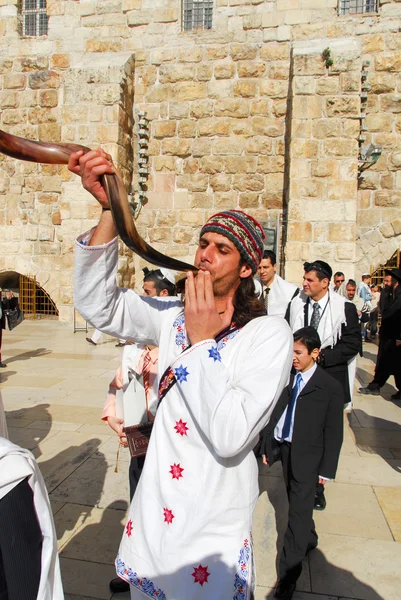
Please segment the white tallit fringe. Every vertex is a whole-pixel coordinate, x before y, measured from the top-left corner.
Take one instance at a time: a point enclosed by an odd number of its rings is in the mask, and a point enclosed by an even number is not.
[[[332,347],[341,339],[342,330],[342,326],[347,325],[345,313],[345,298],[329,289],[328,291],[329,301],[320,321],[318,331],[321,341],[321,348]],[[293,333],[304,326],[304,307],[308,298],[302,290],[299,295],[294,298],[291,303],[290,320],[290,326]],[[311,305],[309,309],[311,312]]]

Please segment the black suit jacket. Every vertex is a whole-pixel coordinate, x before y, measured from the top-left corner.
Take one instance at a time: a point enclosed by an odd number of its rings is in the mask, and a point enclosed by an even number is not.
[[[344,395],[340,384],[332,377],[318,366],[315,372],[298,397],[294,417],[293,433],[291,449],[291,465],[295,479],[299,481],[315,481],[318,475],[331,479],[335,477],[341,447],[343,439],[343,411]],[[292,373],[289,385],[283,391],[273,411],[270,421],[261,434],[260,455],[265,454],[270,465],[280,457],[278,442],[274,439],[274,429],[281,417],[291,398],[294,375]]]
[[[362,353],[362,342],[361,329],[356,308],[354,304],[350,302],[345,302],[345,309],[346,325],[342,325],[341,333],[341,337],[333,347],[327,347],[321,350],[321,361],[320,366],[325,370],[341,384],[344,396],[344,403],[348,403],[352,401],[350,390],[348,371],[348,361],[359,353]],[[308,326],[308,301],[304,305],[304,326]],[[286,314],[286,321],[289,322],[291,306],[290,304]]]

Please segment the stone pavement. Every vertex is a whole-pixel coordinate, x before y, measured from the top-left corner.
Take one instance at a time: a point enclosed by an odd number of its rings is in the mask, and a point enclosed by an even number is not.
[[[12,332],[6,332],[3,341],[3,355],[9,367],[0,373],[2,394],[12,441],[32,450],[44,475],[52,502],[59,543],[64,589],[68,600],[109,599],[108,581],[114,576],[113,561],[123,529],[128,497],[128,451],[120,452],[119,471],[115,472],[117,442],[109,427],[100,421],[100,414],[108,384],[119,364],[121,349],[115,347],[115,340],[105,337],[103,343],[95,347],[87,343],[83,332],[74,333],[58,321],[26,321]],[[307,560],[293,600],[401,600],[401,403],[387,401],[394,390],[391,380],[383,389],[384,398],[354,395],[355,411],[345,418],[345,438],[336,481],[328,484],[326,493],[328,505],[325,511],[315,515],[320,545]],[[286,514],[286,498],[278,464],[270,472],[262,466],[260,481],[261,492],[255,515],[254,528],[258,582],[256,600],[272,600],[275,577],[276,548],[280,545]],[[365,344],[365,357],[358,360],[358,376],[363,383],[368,382],[374,366],[376,345]],[[127,600],[128,595],[121,594],[114,597]]]

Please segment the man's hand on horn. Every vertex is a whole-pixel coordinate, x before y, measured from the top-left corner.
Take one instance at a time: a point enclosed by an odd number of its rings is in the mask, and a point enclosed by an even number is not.
[[[213,338],[221,331],[231,324],[234,311],[232,298],[228,297],[225,311],[221,314],[217,311],[213,291],[212,277],[208,271],[199,271],[195,279],[192,272],[187,273],[187,279],[185,285],[185,307],[184,311],[186,328],[189,339],[192,345],[204,340]]]
[[[70,154],[68,165],[69,170],[75,174],[81,176],[83,187],[94,196],[103,207],[108,207],[108,200],[106,192],[102,184],[101,177],[106,174],[111,174],[115,173],[111,156],[101,149],[84,153],[81,151]]]

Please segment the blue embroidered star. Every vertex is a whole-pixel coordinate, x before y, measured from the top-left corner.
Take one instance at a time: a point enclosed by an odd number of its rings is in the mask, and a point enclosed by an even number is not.
[[[175,375],[178,382],[180,383],[183,381],[187,381],[187,377],[189,374],[189,373],[185,367],[181,364],[178,368],[175,368]]]
[[[210,348],[212,349],[208,349],[209,355],[209,357],[214,359],[214,362],[219,361],[221,362],[221,356],[217,348],[215,347]]]

